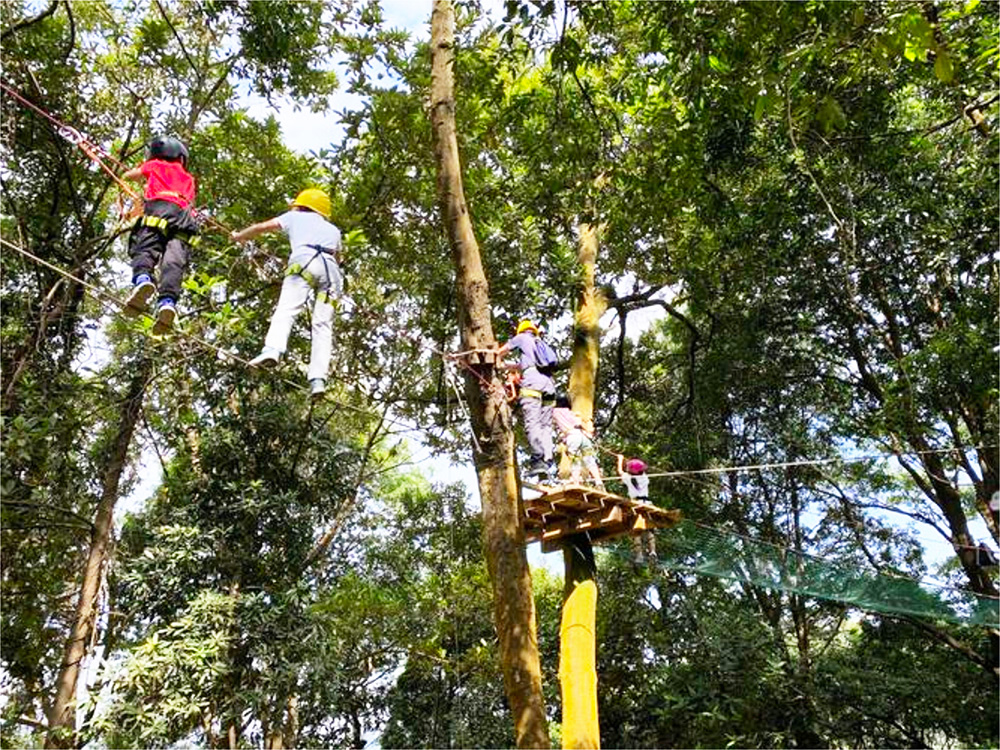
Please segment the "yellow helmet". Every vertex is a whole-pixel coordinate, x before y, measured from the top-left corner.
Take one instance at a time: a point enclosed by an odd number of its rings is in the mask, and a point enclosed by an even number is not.
[[[293,207],[298,206],[313,210],[329,220],[331,213],[331,204],[329,196],[322,190],[315,188],[309,188],[300,192],[291,204]]]
[[[537,335],[539,331],[537,326],[532,320],[528,319],[524,319],[519,322],[516,330],[517,334],[519,334],[525,331],[530,329]]]

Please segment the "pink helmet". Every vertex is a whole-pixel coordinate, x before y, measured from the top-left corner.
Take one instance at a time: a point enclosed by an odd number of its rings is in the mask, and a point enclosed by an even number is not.
[[[625,464],[625,469],[627,473],[635,475],[641,474],[646,472],[648,466],[640,459],[634,458],[626,461]]]

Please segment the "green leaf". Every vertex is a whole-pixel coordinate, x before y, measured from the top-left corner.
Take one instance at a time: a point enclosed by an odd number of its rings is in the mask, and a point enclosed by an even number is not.
[[[709,54],[709,61],[710,67],[718,72],[723,73],[729,72],[731,70],[730,66],[714,54]]]
[[[950,56],[943,50],[939,50],[935,61],[934,68],[935,74],[940,81],[944,83],[948,83],[952,81],[954,77],[954,70],[953,63]]]
[[[767,108],[767,99],[765,95],[761,95],[757,97],[754,112],[754,119],[759,122],[765,113]]]

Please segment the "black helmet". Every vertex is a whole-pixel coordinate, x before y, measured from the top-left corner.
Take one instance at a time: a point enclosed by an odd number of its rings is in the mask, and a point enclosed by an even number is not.
[[[177,138],[170,136],[158,136],[151,141],[148,145],[148,150],[149,158],[154,159],[161,159],[165,161],[179,161],[186,166],[188,155],[187,147]]]

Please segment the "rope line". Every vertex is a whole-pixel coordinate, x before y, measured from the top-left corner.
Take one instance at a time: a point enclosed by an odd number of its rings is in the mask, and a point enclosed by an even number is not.
[[[806,459],[790,461],[731,466],[691,470],[681,470],[646,473],[647,477],[677,477],[747,471],[758,471],[766,469],[824,465],[834,463],[846,464],[900,457],[918,457],[922,455],[953,453],[960,449],[953,447],[949,448],[902,452],[865,454],[857,456],[837,457],[822,459]],[[987,450],[999,447],[993,444],[992,446],[971,446],[964,450]],[[599,446],[607,453],[616,456],[621,454],[603,446]],[[617,477],[608,477],[612,481],[624,481]]]
[[[141,200],[137,192],[120,178],[117,173],[106,164],[105,160],[111,161],[120,169],[124,169],[124,165],[97,144],[74,128],[32,102],[0,80],[0,87],[3,91],[23,105],[53,124],[58,135],[79,148],[92,160],[96,163],[118,184],[120,188],[134,199]]]
[[[52,270],[90,290],[97,296],[124,308],[125,304],[123,300],[97,286],[83,280],[73,274],[17,245],[0,238],[0,244],[16,251],[33,261]],[[251,366],[247,360],[213,343],[188,332],[175,328],[174,330],[178,337],[191,341],[215,352],[223,357],[239,363],[248,369],[256,371],[258,368]],[[326,396],[326,399],[339,406],[366,415],[370,414],[370,410]],[[387,422],[404,427],[409,431],[422,432],[427,431],[395,417],[387,417]],[[278,380],[301,392],[309,391],[308,387],[279,375]],[[147,312],[141,312],[142,317],[152,320],[153,316]]]
[[[804,559],[832,570],[849,571],[872,580],[885,579],[902,584],[913,584],[966,600],[981,601],[992,605],[1000,601],[1000,597],[978,593],[962,588],[890,571],[869,571],[805,552],[798,551],[772,543],[750,538],[734,532],[695,522],[686,521],[692,525],[712,534],[716,540],[724,543],[735,537],[755,545],[764,545],[778,550],[794,559]],[[872,606],[872,602],[846,596],[832,589],[822,591],[794,582],[790,584],[774,579],[773,574],[780,571],[765,571],[772,574],[771,580],[765,580],[766,576],[749,576],[718,570],[706,570],[703,565],[672,563],[657,553],[655,560],[651,557],[649,565],[663,572],[670,570],[681,570],[778,590],[796,592],[815,598],[837,601],[865,611],[891,614],[904,612],[897,606]],[[675,555],[700,554],[703,549],[700,544],[696,553],[682,542],[674,550],[677,529],[663,530],[654,533],[659,546],[663,545]],[[940,617],[958,622],[996,627],[993,623],[972,622],[966,617],[954,613],[919,611],[905,612],[925,617]],[[610,555],[624,561],[633,561],[633,556],[620,545],[607,545],[604,550]],[[731,563],[735,560],[730,542],[727,546],[727,561]]]
[[[50,122],[58,135],[79,148],[108,175],[117,184],[121,191],[126,193],[134,200],[140,203],[143,199],[135,189],[121,178],[106,162],[110,161],[120,170],[127,169],[124,164],[78,130],[43,109],[0,80],[0,87],[3,91],[23,105]],[[192,206],[191,211],[197,219],[220,232],[229,235],[232,230],[209,214],[204,208],[200,209]]]

